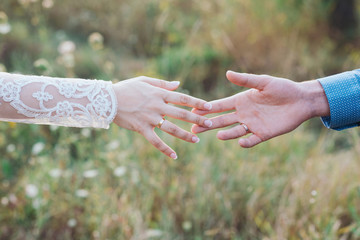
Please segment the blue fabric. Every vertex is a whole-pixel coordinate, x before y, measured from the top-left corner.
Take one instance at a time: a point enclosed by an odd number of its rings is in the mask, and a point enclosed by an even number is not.
[[[318,80],[323,87],[329,103],[330,109],[330,116],[326,117],[322,117],[322,121],[326,127],[337,130],[341,130],[352,127],[359,126],[360,120],[360,69],[352,71],[346,72],[331,76],[319,79]]]

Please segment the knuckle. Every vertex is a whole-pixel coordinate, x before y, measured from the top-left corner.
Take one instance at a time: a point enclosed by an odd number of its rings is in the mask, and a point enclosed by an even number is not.
[[[204,118],[198,117],[195,118],[195,122],[197,125],[201,125],[204,121],[205,122]]]
[[[169,128],[169,133],[174,134],[172,135],[176,135],[178,133],[178,129],[176,127],[172,126],[170,127]]]
[[[180,97],[180,102],[184,104],[187,104],[189,101],[189,97],[182,95]]]
[[[226,124],[226,120],[224,118],[220,118],[219,120],[220,126],[225,126]]]
[[[153,142],[152,142],[155,147],[161,150],[162,145],[161,141],[156,139],[156,141],[154,138]]]
[[[188,115],[189,114],[185,111],[179,111],[178,116],[179,119],[187,119]]]

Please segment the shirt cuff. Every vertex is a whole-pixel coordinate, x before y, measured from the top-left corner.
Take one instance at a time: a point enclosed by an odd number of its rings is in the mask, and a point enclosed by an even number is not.
[[[318,80],[321,84],[326,94],[330,109],[330,116],[324,117],[321,118],[325,126],[329,128],[337,130],[341,130],[357,126],[359,126],[360,118],[360,69],[352,71],[346,72],[331,76],[319,79]]]

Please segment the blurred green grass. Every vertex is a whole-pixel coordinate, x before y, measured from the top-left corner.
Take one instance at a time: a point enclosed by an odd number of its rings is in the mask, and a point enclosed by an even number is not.
[[[174,161],[163,156],[139,135],[114,126],[109,131],[42,126],[7,123],[0,123],[0,239],[9,239],[360,239],[359,197],[360,193],[359,164],[360,143],[358,129],[336,132],[324,129],[316,118],[293,132],[250,149],[241,149],[235,141],[223,142],[216,139],[215,132],[200,134],[201,142],[197,144],[186,143],[159,132],[160,136],[178,152],[179,159]],[[173,0],[155,1],[102,1],[2,0],[0,7],[0,69],[14,72],[65,77],[76,77],[117,81],[140,75],[182,81],[181,91],[209,100],[227,96],[242,90],[226,82],[224,74],[227,69],[287,77],[297,81],[315,78],[358,67],[360,56],[358,37],[342,39],[333,32],[328,20],[336,1],[291,0],[263,1],[258,0],[194,1]],[[191,125],[175,121],[187,130]],[[64,51],[63,47],[76,46],[72,51]],[[11,30],[5,34],[3,26],[10,26]],[[359,36],[355,30],[352,35]]]

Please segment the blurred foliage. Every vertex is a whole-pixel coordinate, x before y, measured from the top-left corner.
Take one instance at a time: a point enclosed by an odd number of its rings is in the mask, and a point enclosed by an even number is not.
[[[312,121],[294,132],[249,150],[240,150],[234,141],[223,143],[217,140],[214,133],[205,133],[199,145],[191,145],[161,134],[166,141],[177,150],[180,160],[174,161],[165,158],[143,139],[135,134],[113,126],[109,131],[0,123],[0,239],[360,239],[360,222],[359,135],[356,129],[336,133],[319,130],[319,121]],[[63,77],[75,77],[116,81],[140,75],[181,81],[184,92],[209,99],[224,97],[239,91],[238,87],[228,84],[224,76],[226,69],[283,76],[298,81],[316,78],[358,67],[360,58],[359,31],[355,28],[347,28],[346,34],[332,25],[340,1],[284,0],[269,1],[253,0],[196,1],[168,0],[97,1],[93,0],[2,0],[0,6],[0,71],[4,71]],[[360,9],[354,9],[357,17]]]

